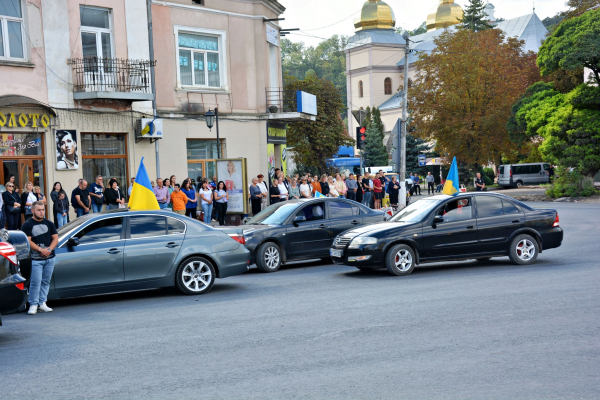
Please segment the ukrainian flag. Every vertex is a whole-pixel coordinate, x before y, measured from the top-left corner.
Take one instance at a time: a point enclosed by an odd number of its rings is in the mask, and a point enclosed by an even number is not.
[[[316,191],[315,194],[315,198],[316,198],[327,197],[325,196],[321,193],[318,191]]]
[[[158,210],[160,209],[155,195],[154,194],[148,174],[143,163],[144,158],[142,157],[140,164],[132,190],[132,192],[129,201],[129,209],[134,210]]]
[[[455,195],[459,193],[459,184],[458,171],[457,166],[456,157],[454,157],[442,192],[444,194],[451,195]]]

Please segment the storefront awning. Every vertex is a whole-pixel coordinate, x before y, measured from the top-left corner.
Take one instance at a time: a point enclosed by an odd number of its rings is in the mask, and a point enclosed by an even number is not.
[[[360,158],[350,157],[344,157],[342,158],[337,158],[327,159],[327,165],[335,167],[348,166],[346,167],[353,166],[360,166]]]
[[[45,104],[39,101],[25,96],[17,95],[5,95],[0,97],[0,107],[33,106],[38,106],[45,109],[47,112],[53,116],[56,116],[56,112],[51,108]]]

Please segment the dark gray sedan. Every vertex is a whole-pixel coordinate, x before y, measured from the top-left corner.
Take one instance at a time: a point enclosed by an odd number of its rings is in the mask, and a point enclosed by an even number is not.
[[[223,278],[243,273],[248,270],[250,254],[235,231],[224,233],[192,219],[167,211],[143,211],[115,210],[81,217],[59,229],[59,244],[55,251],[56,261],[48,298],[52,299],[174,286],[184,294],[195,295],[207,293],[213,285],[216,278]]]

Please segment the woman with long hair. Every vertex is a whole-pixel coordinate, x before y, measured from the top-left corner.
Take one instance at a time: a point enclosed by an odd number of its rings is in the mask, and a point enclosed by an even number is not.
[[[56,136],[57,164],[57,169],[61,170],[68,169],[78,169],[77,142],[76,134],[74,135],[69,131],[57,131]]]
[[[329,188],[329,197],[339,197],[340,195],[336,188],[334,181],[332,176],[329,176],[327,180],[327,184]]]
[[[322,194],[327,197],[329,196],[329,186],[326,173],[321,176],[320,189],[321,187],[321,194]]]
[[[65,194],[65,198],[68,204],[69,200],[68,197],[66,193],[62,188],[62,184],[59,182],[55,182],[52,190],[50,193],[50,197],[53,203],[54,204],[58,202],[60,193],[64,193]],[[53,208],[53,214],[55,227],[58,229],[58,224],[57,213],[54,209],[54,206]],[[67,214],[67,220],[68,218],[68,212]]]
[[[32,217],[32,209],[31,211],[32,204],[38,200],[36,195],[35,195],[33,186],[32,182],[29,181],[25,183],[23,191],[21,195],[21,204],[25,206],[21,208],[24,216],[24,220],[26,221]]]
[[[185,215],[194,219],[197,219],[197,203],[196,194],[192,186],[190,179],[185,179],[180,190],[187,196],[188,200],[186,204],[186,210]]]
[[[355,199],[358,203],[362,204],[363,200],[363,191],[362,182],[363,176],[361,175],[357,175],[357,184],[356,199]]]
[[[9,180],[5,185],[6,191],[2,193],[2,198],[4,205],[4,209],[6,210],[7,226],[7,230],[16,230],[20,228],[21,216],[21,210],[22,206],[21,201],[18,195],[15,190],[15,184]]]
[[[216,190],[212,193],[214,194],[215,206],[217,210],[218,220],[220,226],[225,225],[225,219],[229,197],[227,192],[225,183],[223,181],[219,181]]]
[[[204,215],[203,220],[206,224],[210,224],[212,216],[213,204],[213,192],[208,182],[203,180],[201,183],[201,187],[198,193],[201,200],[201,204]]]

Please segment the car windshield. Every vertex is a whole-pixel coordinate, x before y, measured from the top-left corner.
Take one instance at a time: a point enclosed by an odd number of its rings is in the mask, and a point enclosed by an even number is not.
[[[399,212],[390,219],[390,221],[399,222],[416,222],[420,221],[434,208],[439,204],[439,200],[431,199],[424,199],[416,202],[410,205]]]
[[[253,217],[246,222],[246,225],[259,224],[266,224],[281,225],[298,207],[298,203],[279,203],[270,206]]]

